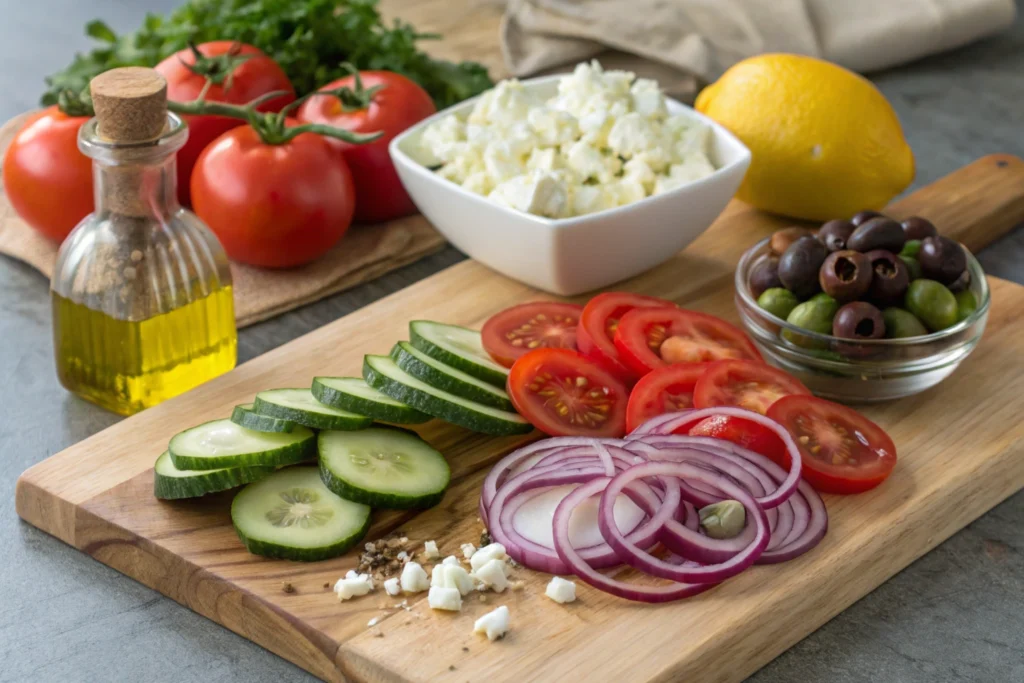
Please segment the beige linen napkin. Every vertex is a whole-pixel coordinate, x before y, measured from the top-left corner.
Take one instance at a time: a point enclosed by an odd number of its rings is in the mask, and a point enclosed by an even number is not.
[[[382,224],[369,226],[354,225],[333,249],[315,262],[304,267],[286,270],[268,270],[232,263],[237,326],[242,327],[263,320],[373,279],[441,249],[445,241],[422,216],[416,215]],[[0,185],[0,253],[21,260],[50,278],[55,262],[57,246],[28,227],[15,213],[8,203]],[[24,117],[17,117],[0,128],[0,160],[11,138],[19,128]]]
[[[509,0],[501,29],[503,54],[512,74],[523,76],[584,60],[610,49],[625,53],[633,59],[617,60],[618,67],[638,71],[645,60],[711,82],[732,64],[747,57],[766,52],[792,52],[820,57],[860,72],[881,69],[969,43],[1011,25],[1015,16],[1015,0]],[[667,91],[679,95],[679,88],[667,87]]]

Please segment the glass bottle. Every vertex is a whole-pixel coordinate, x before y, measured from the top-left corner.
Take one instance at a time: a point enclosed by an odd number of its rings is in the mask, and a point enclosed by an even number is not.
[[[71,392],[115,412],[133,414],[194,387],[235,367],[237,338],[234,316],[231,274],[226,254],[213,233],[193,214],[177,202],[175,154],[185,142],[189,131],[180,118],[167,111],[166,81],[152,69],[131,67],[108,71],[92,80],[91,91],[97,116],[80,128],[79,149],[93,159],[96,210],[79,224],[61,246],[51,282],[54,346],[59,380]]]

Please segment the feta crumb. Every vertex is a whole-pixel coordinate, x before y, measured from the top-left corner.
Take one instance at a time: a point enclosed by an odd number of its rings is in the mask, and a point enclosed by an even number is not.
[[[400,584],[403,591],[410,593],[421,592],[428,589],[430,584],[426,573],[422,566],[418,563],[414,562],[409,562],[404,566],[400,580]]]
[[[484,633],[491,642],[501,638],[507,633],[509,626],[509,611],[507,606],[502,605],[477,619],[474,624],[474,633]]]
[[[334,590],[340,600],[347,600],[359,596],[363,596],[369,593],[373,588],[373,582],[367,574],[361,574],[350,578],[348,575],[335,583]]]
[[[396,596],[401,593],[401,589],[399,580],[397,577],[393,577],[386,580],[383,585],[386,592],[389,596]]]
[[[435,609],[453,611],[461,611],[462,602],[460,593],[458,589],[453,587],[450,588],[439,586],[429,588],[428,599],[429,608]]]
[[[461,550],[465,559],[470,559],[476,550],[475,546],[471,543],[466,543],[461,545]]]
[[[379,623],[380,619],[379,617],[375,617],[371,619],[370,619],[367,625],[369,629],[375,626]]]
[[[443,587],[448,588],[453,587],[459,590],[460,594],[463,596],[474,590],[475,586],[473,580],[468,573],[462,566],[446,564],[440,564],[433,567],[431,578],[431,587]]]
[[[457,557],[453,555],[445,557],[442,564],[447,565],[455,566],[459,566],[460,563]]]
[[[407,552],[405,551],[401,551],[396,555],[396,559],[397,559],[404,562],[409,557]]]
[[[435,541],[431,540],[432,541],[427,541],[424,545],[424,553],[428,559],[437,559],[440,555],[437,545]]]
[[[505,561],[498,559],[492,559],[484,565],[474,572],[473,578],[481,582],[488,587],[499,593],[504,591],[509,585],[505,570]]]
[[[545,595],[555,602],[562,604],[575,601],[576,597],[576,584],[555,575],[546,587]]]
[[[353,570],[349,570],[346,574],[344,578],[349,579],[353,579],[358,577],[358,573],[357,572]]]
[[[506,560],[508,557],[505,547],[499,543],[491,543],[491,544],[481,548],[476,551],[471,558],[471,567],[474,572],[482,567],[493,559]]]

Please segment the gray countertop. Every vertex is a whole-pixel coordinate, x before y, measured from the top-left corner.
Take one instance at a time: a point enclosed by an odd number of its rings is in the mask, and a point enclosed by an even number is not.
[[[297,681],[311,678],[300,669],[18,520],[13,507],[14,482],[24,469],[115,422],[118,418],[67,394],[56,381],[51,357],[50,312],[46,279],[22,264],[0,257],[0,372],[8,397],[0,411],[0,501],[0,536],[4,558],[0,578],[0,681]],[[922,558],[751,677],[758,683],[801,681],[865,682],[1024,681],[1024,494],[1018,493]],[[918,161],[917,188],[987,153],[1006,152],[1024,156],[1024,23],[1019,19],[1011,31],[981,43],[872,76],[896,107]],[[177,3],[172,0],[0,0],[0,121],[35,106],[42,77],[65,64],[74,51],[88,47],[81,28],[88,19],[102,16],[119,30],[138,26],[146,10],[164,12]],[[452,248],[376,281],[242,331],[238,359],[246,361],[464,258]],[[979,255],[988,273],[1024,283],[1024,230],[1019,229]]]

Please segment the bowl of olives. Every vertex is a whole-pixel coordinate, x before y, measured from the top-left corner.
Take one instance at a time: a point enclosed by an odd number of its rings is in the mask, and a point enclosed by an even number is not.
[[[881,401],[912,395],[932,387],[953,372],[981,339],[990,306],[989,288],[980,264],[964,246],[942,235],[929,220],[914,215],[901,222],[874,211],[864,211],[851,218],[828,221],[817,230],[800,227],[785,228],[753,246],[742,257],[736,271],[736,304],[746,329],[768,361],[800,378],[816,395],[849,403]]]

